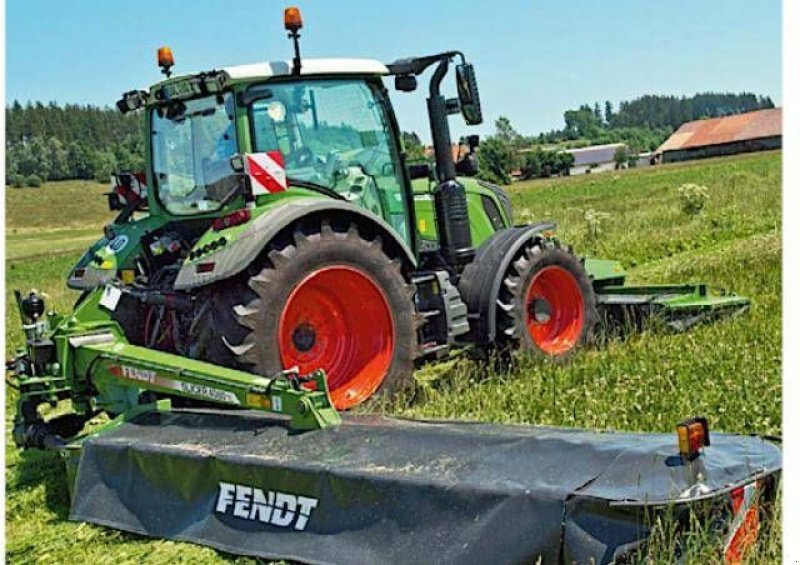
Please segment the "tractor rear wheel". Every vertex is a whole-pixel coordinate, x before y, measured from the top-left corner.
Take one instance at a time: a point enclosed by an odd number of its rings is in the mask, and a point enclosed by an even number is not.
[[[554,240],[535,240],[525,247],[509,268],[503,281],[498,302],[498,338],[502,345],[516,347],[556,358],[564,358],[589,341],[593,330],[598,321],[595,298],[591,281],[579,259]]]
[[[370,241],[361,236],[355,224],[350,224],[346,231],[337,231],[326,221],[311,226],[297,227],[288,240],[269,249],[262,267],[236,284],[219,284],[211,292],[207,322],[195,324],[204,327],[205,339],[194,341],[210,343],[199,356],[217,363],[241,367],[256,373],[268,375],[296,366],[302,374],[318,369],[325,370],[333,403],[339,409],[348,409],[366,400],[377,392],[390,395],[404,388],[411,382],[417,341],[413,300],[414,291],[402,274],[400,261],[390,259],[383,250],[380,236]]]

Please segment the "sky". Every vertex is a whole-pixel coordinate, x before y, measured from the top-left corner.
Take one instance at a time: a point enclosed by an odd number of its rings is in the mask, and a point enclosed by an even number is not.
[[[402,57],[459,49],[475,64],[485,121],[482,126],[466,127],[459,118],[451,119],[453,137],[468,133],[491,134],[495,118],[506,115],[518,131],[527,135],[563,127],[563,111],[587,103],[628,100],[644,94],[690,95],[702,91],[749,91],[770,96],[778,106],[781,102],[781,5],[779,0],[672,0],[663,3],[644,0],[507,0],[500,2],[410,0],[387,2],[355,0],[310,0],[297,2],[305,18],[300,47],[306,57],[367,57],[389,62]],[[6,5],[6,100],[113,105],[122,92],[157,82],[161,77],[155,62],[156,49],[169,44],[176,59],[175,74],[247,63],[291,58],[292,50],[282,26],[283,3],[251,0],[138,0],[131,2],[108,0],[9,0]],[[401,129],[416,131],[424,140],[430,140],[425,103],[427,79],[415,93],[398,93],[388,81]],[[454,95],[453,79],[447,80],[447,95]]]

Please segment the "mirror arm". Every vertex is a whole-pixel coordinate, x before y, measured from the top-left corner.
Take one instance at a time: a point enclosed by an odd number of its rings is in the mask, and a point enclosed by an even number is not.
[[[457,56],[464,64],[465,60],[464,54],[459,51],[449,51],[423,57],[402,59],[387,65],[391,75],[419,75],[432,65],[438,63],[429,84],[428,110],[433,143],[435,153],[437,177],[440,182],[456,179],[456,171],[451,152],[451,143],[448,119],[448,109],[446,101],[440,91],[441,83],[448,70],[450,60]]]
[[[408,75],[406,74],[418,75],[422,74],[428,67],[444,59],[450,60],[455,56],[459,56],[463,63],[465,60],[463,53],[459,51],[448,51],[436,54],[420,57],[413,57],[397,60],[387,65],[390,75]]]

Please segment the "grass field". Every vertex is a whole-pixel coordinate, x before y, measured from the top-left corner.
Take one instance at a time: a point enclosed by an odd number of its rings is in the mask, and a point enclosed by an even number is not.
[[[673,432],[675,423],[692,414],[708,415],[713,430],[781,435],[781,153],[761,154],[515,185],[510,191],[517,215],[558,220],[560,237],[588,255],[622,260],[636,282],[705,281],[753,298],[753,306],[747,315],[680,334],[649,332],[582,352],[565,364],[520,357],[511,372],[478,379],[478,369],[462,359],[428,367],[418,373],[418,393],[412,401],[397,401],[386,409],[397,415],[534,423],[607,429]],[[183,563],[206,562],[253,562],[192,545],[152,540],[87,525],[67,522],[68,500],[60,459],[51,453],[18,453],[6,434],[6,548],[9,562]],[[63,285],[66,273],[81,251],[110,217],[101,196],[105,186],[81,183],[58,183],[35,190],[7,189],[7,268],[6,325],[7,353],[22,342],[10,290],[34,287],[48,293],[52,305],[66,311],[76,296]],[[752,563],[779,562],[781,553],[779,516],[767,523]],[[691,216],[682,212],[677,188],[688,181],[708,186],[709,199],[703,214]],[[719,543],[701,539],[692,545],[688,562],[716,562],[720,556]],[[585,216],[588,210],[605,213],[598,236],[591,236]],[[658,561],[664,550],[656,543],[646,561]],[[13,396],[9,394],[6,421],[10,422]]]

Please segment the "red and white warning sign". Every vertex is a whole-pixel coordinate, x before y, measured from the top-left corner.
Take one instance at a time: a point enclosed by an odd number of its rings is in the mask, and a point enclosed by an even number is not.
[[[246,171],[250,178],[254,195],[257,195],[285,191],[288,185],[284,163],[283,154],[278,150],[259,153],[250,153],[246,154]]]
[[[725,541],[725,565],[738,565],[742,563],[748,549],[755,545],[760,527],[759,503],[760,485],[757,480],[756,482],[734,489],[731,493],[733,515],[729,531]]]
[[[111,175],[111,192],[115,193],[121,200],[123,204],[130,204],[136,206],[147,198],[146,178],[144,171],[138,172],[122,172]]]

